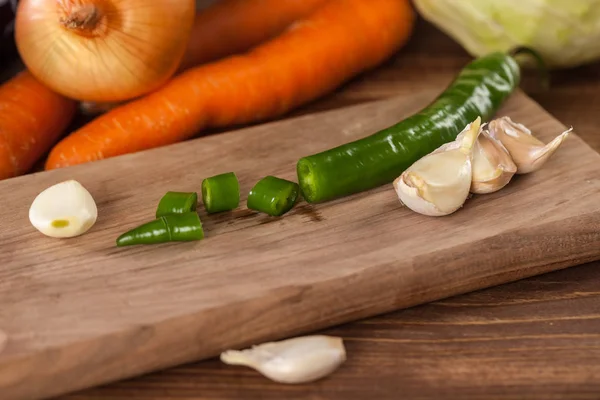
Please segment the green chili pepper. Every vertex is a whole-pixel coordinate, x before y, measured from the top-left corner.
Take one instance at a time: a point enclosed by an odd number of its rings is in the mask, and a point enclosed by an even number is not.
[[[171,214],[179,214],[192,211],[196,211],[197,203],[197,192],[175,192],[169,191],[163,196],[158,205],[156,212],[156,218]]]
[[[236,176],[233,172],[229,172],[204,179],[202,183],[202,193],[204,205],[208,213],[213,213],[232,210],[238,207],[240,199],[240,189],[238,180]]]
[[[196,212],[188,212],[186,213],[165,215],[135,228],[119,236],[117,240],[117,246],[121,247],[124,246],[142,244],[154,244],[168,242],[174,242],[200,240],[204,238],[204,234],[201,220]]]
[[[299,187],[297,183],[272,176],[266,176],[255,185],[250,192],[247,201],[247,207],[254,210],[265,213],[272,216],[281,216],[290,210],[294,205],[298,197]]]
[[[321,202],[367,190],[391,182],[413,163],[445,143],[452,141],[467,125],[479,117],[484,121],[493,116],[500,106],[519,84],[520,78],[519,64],[509,55],[496,52],[473,61],[464,68],[449,87],[433,102],[418,113],[394,125],[369,136],[314,155],[301,158],[297,165],[298,179],[303,196],[310,203]]]

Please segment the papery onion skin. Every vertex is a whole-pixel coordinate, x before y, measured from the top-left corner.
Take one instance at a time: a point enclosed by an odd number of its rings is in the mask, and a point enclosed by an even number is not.
[[[168,81],[176,71],[186,49],[195,15],[195,0],[22,0],[17,11],[15,30],[16,43],[23,62],[34,76],[54,91],[76,100],[102,102],[123,101],[144,95],[158,88]]]

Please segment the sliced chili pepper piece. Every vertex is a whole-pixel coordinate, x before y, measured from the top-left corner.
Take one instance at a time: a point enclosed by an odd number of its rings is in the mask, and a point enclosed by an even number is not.
[[[204,179],[202,183],[202,194],[204,206],[208,213],[213,213],[233,210],[239,206],[240,198],[240,189],[238,179],[234,172],[230,172],[217,175]]]
[[[280,216],[286,213],[293,207],[297,200],[299,192],[299,186],[297,183],[272,176],[266,176],[255,185],[250,192],[247,201],[247,207],[254,210],[265,213],[272,216]]]
[[[371,189],[391,182],[413,163],[442,145],[455,139],[465,126],[479,117],[484,121],[488,120],[499,108],[519,84],[520,78],[519,64],[509,55],[497,51],[471,62],[460,72],[452,83],[429,105],[417,113],[389,127],[363,138],[316,154],[301,158],[297,165],[298,180],[304,199],[310,203],[321,202]]]
[[[124,246],[142,244],[153,244],[169,242],[178,242],[200,240],[204,238],[204,232],[200,218],[196,212],[188,212],[180,214],[171,214],[162,216],[154,220],[141,225],[123,234],[117,238],[117,246],[121,247]]]
[[[197,205],[197,199],[198,197],[196,192],[177,192],[169,191],[160,199],[156,212],[156,218],[171,214],[179,214],[194,211],[196,211]]]

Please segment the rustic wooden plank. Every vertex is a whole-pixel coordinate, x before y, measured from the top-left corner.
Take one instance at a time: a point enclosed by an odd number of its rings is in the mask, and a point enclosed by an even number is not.
[[[330,378],[313,384],[290,387],[273,383],[251,370],[226,366],[214,359],[66,396],[64,400],[281,399],[361,399],[372,396],[381,399],[397,399],[399,392],[406,399],[574,399],[597,399],[600,392],[600,328],[600,263],[596,262],[480,291],[433,303],[330,329],[324,332],[345,337],[348,350],[349,361]],[[330,109],[410,92],[409,88],[450,79],[469,58],[456,43],[421,21],[416,34],[405,51],[381,68],[355,80],[336,93],[303,109],[299,114],[319,109]],[[597,132],[597,111],[600,104],[600,63],[571,70],[554,72],[551,92],[542,92],[535,83],[535,77],[528,73],[526,84],[527,93],[558,119],[576,127],[579,135],[596,150],[600,150]]]
[[[5,229],[0,232],[3,251],[0,255],[0,324],[9,334],[8,346],[0,356],[0,389],[6,399],[48,396],[215,355],[224,348],[309,331],[573,265],[599,258],[600,222],[600,156],[576,136],[538,173],[516,178],[503,192],[473,198],[462,211],[446,218],[429,219],[401,208],[390,186],[313,207],[302,204],[284,219],[269,219],[241,209],[230,215],[211,218],[202,213],[208,237],[204,242],[123,249],[114,248],[114,238],[123,231],[153,217],[155,204],[166,190],[197,190],[203,177],[231,169],[238,173],[244,194],[258,178],[270,173],[293,179],[297,157],[356,138],[382,128],[427,104],[438,92],[429,90],[409,98],[401,97],[322,114],[316,114],[201,139],[155,150],[0,182],[6,206],[0,212]],[[89,235],[66,241],[45,239],[28,225],[26,218],[29,201],[44,187],[67,178],[79,179],[92,192],[99,204],[100,219]],[[518,92],[501,112],[527,124],[545,140],[565,128],[534,103]]]
[[[396,398],[396,393],[400,392],[410,397],[439,398],[445,394],[461,394],[460,398],[521,398],[528,392],[527,398],[593,398],[598,392],[598,337],[589,334],[598,331],[598,295],[594,290],[599,284],[598,263],[548,275],[548,285],[521,285],[524,281],[463,297],[452,306],[429,312],[429,305],[418,309],[426,327],[421,333],[423,337],[432,339],[433,345],[428,346],[411,337],[413,330],[403,328],[402,316],[408,313],[408,324],[414,323],[411,309],[381,318],[384,329],[377,323],[361,323],[329,331],[346,337],[352,357],[344,368],[329,381],[295,388],[272,384],[251,371],[223,366],[216,362],[201,363],[194,367],[186,367],[117,385],[76,395],[80,399],[253,398],[322,398],[362,398],[373,393],[382,398]],[[442,86],[469,58],[454,45],[430,29],[418,35],[406,51],[385,66],[358,79],[337,93],[302,110],[299,114],[320,109],[328,109],[401,94],[410,95],[422,85]],[[589,82],[600,75],[600,68],[593,66],[557,74],[552,95],[538,92],[534,85],[529,93],[561,120],[576,126],[578,133],[593,145],[597,139],[594,115],[598,102],[593,100],[594,86]],[[535,335],[548,346],[531,348],[531,341],[523,341],[528,351],[513,351],[515,338],[493,340],[493,349],[485,338],[505,323],[499,335],[515,332],[518,337]],[[456,338],[439,363],[432,357],[448,337]],[[484,344],[485,348],[475,350],[474,362],[461,362],[473,342]],[[472,331],[463,329],[462,319],[475,319],[480,330]],[[458,358],[461,374],[448,365],[450,358]],[[395,337],[378,340],[383,331],[396,331]],[[508,303],[517,306],[507,308],[505,314],[495,303]],[[488,352],[503,352],[504,357],[491,358]],[[531,294],[550,294],[539,298],[527,298]],[[571,328],[575,324],[579,333],[571,337]],[[466,300],[475,295],[476,308]],[[439,328],[440,344],[434,341]],[[526,369],[514,368],[526,362]],[[522,308],[520,303],[536,305]],[[399,371],[415,370],[411,375]],[[567,322],[557,326],[555,320]],[[410,357],[410,363],[403,362],[405,357]],[[439,319],[440,325],[429,323]],[[538,321],[539,314],[546,316]],[[482,364],[490,367],[481,369]]]
[[[329,329],[322,333],[344,337],[349,359],[336,373],[323,380],[311,384],[288,386],[274,383],[248,368],[227,366],[216,360],[192,364],[127,381],[66,396],[63,400],[126,400],[251,399],[397,399],[400,393],[406,399],[491,399],[498,400],[597,399],[600,373],[600,295],[599,287],[600,262],[547,274],[362,321]]]

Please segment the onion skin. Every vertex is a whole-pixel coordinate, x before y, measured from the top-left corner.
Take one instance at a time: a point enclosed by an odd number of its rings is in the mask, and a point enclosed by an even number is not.
[[[195,15],[195,0],[21,0],[17,10],[15,37],[18,50],[25,65],[36,78],[53,90],[67,97],[82,101],[107,102],[125,101],[144,95],[157,89],[168,81],[176,71],[187,47]]]

